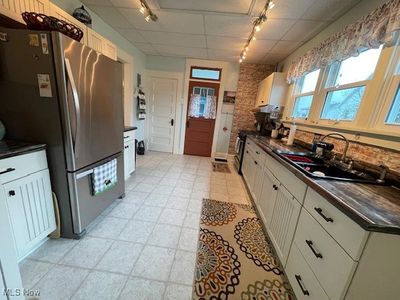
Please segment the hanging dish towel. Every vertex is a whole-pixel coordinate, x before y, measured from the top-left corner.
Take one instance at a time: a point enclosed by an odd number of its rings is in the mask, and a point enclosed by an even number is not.
[[[240,150],[239,144],[240,140],[239,136],[238,138],[237,136],[235,143],[235,153],[238,154]]]
[[[93,169],[93,173],[91,177],[92,185],[92,194],[97,195],[113,187],[117,184],[117,159],[114,159],[106,163]]]

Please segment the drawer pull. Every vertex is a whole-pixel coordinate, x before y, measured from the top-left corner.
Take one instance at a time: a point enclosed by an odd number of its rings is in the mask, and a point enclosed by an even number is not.
[[[129,138],[129,136],[124,136],[124,140],[125,139]]]
[[[125,149],[128,149],[130,147],[128,146],[124,146]]]
[[[15,194],[16,194],[14,190],[10,190],[9,192],[9,196],[15,196]]]
[[[256,154],[260,154],[260,152],[258,151],[256,151]]]
[[[273,188],[274,190],[278,190],[278,188],[274,183]]]
[[[318,253],[313,247],[313,242],[310,240],[306,240],[306,242],[309,247],[313,253],[316,257],[321,259],[323,258],[322,254]]]
[[[249,153],[247,149],[246,151],[247,155]]]
[[[314,210],[327,222],[333,222],[333,219],[330,217],[325,216],[323,213],[321,208],[314,207]]]
[[[256,161],[253,162],[257,165],[258,165],[258,162]]]
[[[11,172],[17,170],[14,168],[8,168],[4,171],[0,172],[0,175],[3,174]]]
[[[302,284],[302,280],[300,275],[295,275],[295,278],[297,282],[300,287],[300,290],[301,288],[303,294],[307,296],[309,296],[309,294],[308,290],[304,288]]]

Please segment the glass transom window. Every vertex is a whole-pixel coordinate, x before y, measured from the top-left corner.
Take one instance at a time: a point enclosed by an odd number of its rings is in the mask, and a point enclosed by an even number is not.
[[[204,68],[192,67],[191,70],[191,78],[196,79],[211,80],[215,81],[219,81],[221,78],[221,70],[219,69]]]

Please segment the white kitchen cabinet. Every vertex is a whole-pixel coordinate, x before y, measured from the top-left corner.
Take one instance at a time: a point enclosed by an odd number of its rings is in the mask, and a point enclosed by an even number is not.
[[[1,183],[5,193],[0,200],[5,202],[6,206],[13,238],[16,251],[17,259],[20,260],[32,251],[43,242],[50,233],[56,229],[55,216],[49,173],[47,166],[45,150],[12,157],[0,160],[0,169],[3,173],[0,178]]]
[[[256,107],[268,105],[283,106],[285,105],[285,99],[287,91],[288,85],[286,82],[284,74],[279,72],[274,72],[262,81],[260,82],[256,99]]]
[[[114,60],[117,60],[117,49],[116,45],[109,41],[110,40],[104,39],[103,52],[103,54],[110,58]]]
[[[267,168],[264,168],[262,177],[261,175],[262,181],[262,186],[259,199],[257,205],[257,207],[263,222],[267,229],[270,225],[273,210],[275,203],[277,191],[274,188],[274,186],[279,186],[279,182],[272,174]]]
[[[9,299],[3,294],[3,288],[11,289],[22,288],[22,283],[19,269],[18,264],[12,231],[7,206],[5,199],[6,198],[4,188],[0,182],[0,237],[1,241],[0,250],[0,299],[3,300]],[[21,296],[16,296],[11,298],[21,300],[25,298]]]
[[[41,243],[56,227],[55,221],[51,187],[48,170],[46,169],[3,185],[6,192],[6,200],[17,251],[17,256],[19,260],[25,256],[33,249]]]
[[[135,130],[131,130],[129,131],[124,132],[124,174],[125,180],[129,178],[129,177],[135,170],[135,160],[136,156],[135,145]]]
[[[22,18],[21,14],[26,11],[29,12],[36,12],[45,14],[49,14],[49,8],[50,2],[47,0],[0,0],[0,14],[2,14],[21,23],[25,23]]]
[[[278,256],[283,264],[285,266],[294,235],[301,208],[301,205],[287,190],[281,183],[279,186],[272,187],[276,190],[276,196],[274,202],[275,202],[272,211],[272,215],[270,223],[267,229]]]
[[[67,22],[72,24],[79,28],[83,31],[83,37],[81,41],[80,42],[87,45],[88,43],[87,37],[88,35],[88,27],[84,24],[76,19],[71,15],[52,3],[50,3],[50,15]]]

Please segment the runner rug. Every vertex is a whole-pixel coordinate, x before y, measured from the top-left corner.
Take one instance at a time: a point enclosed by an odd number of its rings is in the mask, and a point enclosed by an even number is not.
[[[277,258],[272,249],[271,243],[265,236],[258,218],[251,205],[236,204],[208,199],[203,199],[200,226],[196,265],[193,292],[193,300],[213,299],[252,300],[294,300],[295,297],[285,276]]]

